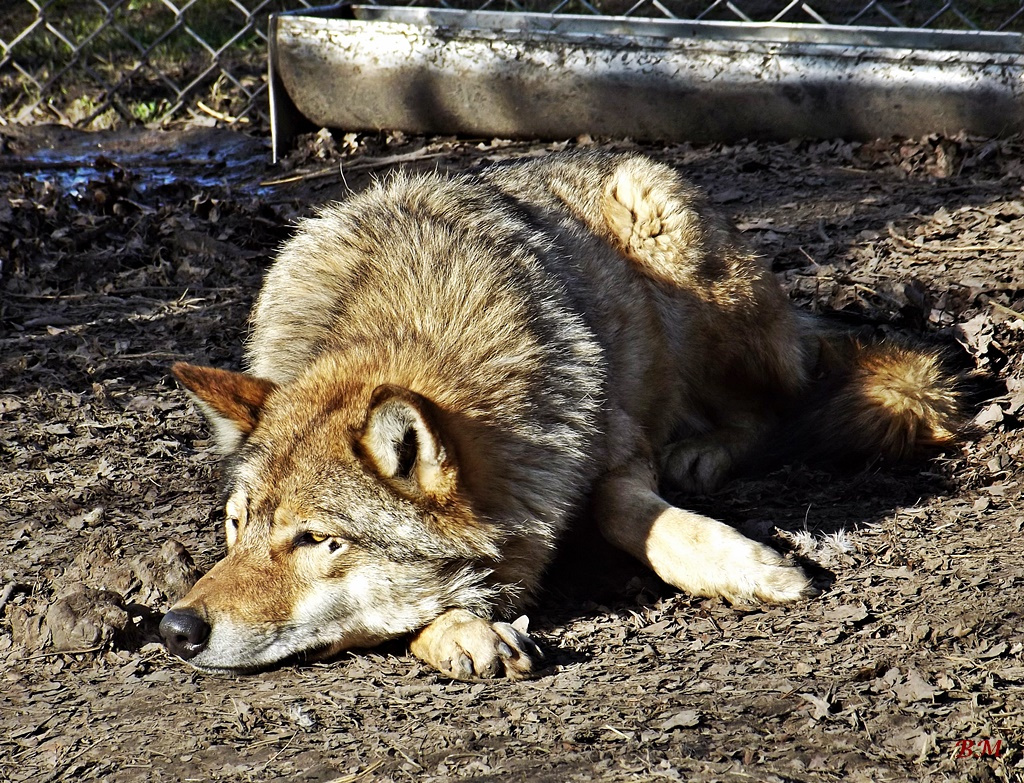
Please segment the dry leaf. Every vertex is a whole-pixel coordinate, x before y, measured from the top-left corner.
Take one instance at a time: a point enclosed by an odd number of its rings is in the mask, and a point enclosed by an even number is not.
[[[663,731],[670,731],[677,728],[691,728],[697,726],[700,722],[700,715],[698,711],[693,709],[685,709],[676,713],[654,726]]]
[[[894,685],[893,690],[898,699],[903,703],[909,703],[921,701],[930,701],[942,693],[940,689],[930,684],[916,668],[909,668],[903,682]]]

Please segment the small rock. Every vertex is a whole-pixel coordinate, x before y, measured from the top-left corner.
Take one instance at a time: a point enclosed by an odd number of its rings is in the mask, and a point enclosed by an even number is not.
[[[158,552],[140,556],[132,560],[131,565],[139,582],[137,602],[149,605],[161,603],[171,605],[185,595],[198,580],[201,574],[187,550],[180,542],[171,539],[166,541]]]
[[[118,638],[124,635],[129,619],[122,597],[117,593],[106,590],[99,590],[83,587],[77,592],[57,600],[46,611],[45,622],[50,634],[53,646],[56,651],[90,650],[108,645]]]

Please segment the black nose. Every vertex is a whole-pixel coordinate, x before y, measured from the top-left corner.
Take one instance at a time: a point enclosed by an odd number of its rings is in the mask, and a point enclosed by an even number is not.
[[[206,647],[211,629],[210,625],[201,617],[193,611],[188,609],[172,610],[166,613],[160,623],[159,630],[169,651],[185,660],[191,659],[197,655]]]

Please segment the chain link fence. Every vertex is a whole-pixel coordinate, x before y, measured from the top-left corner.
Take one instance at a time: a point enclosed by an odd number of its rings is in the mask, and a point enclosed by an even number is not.
[[[306,0],[5,0],[0,21],[0,124],[50,122],[92,128],[132,124],[161,125],[184,121],[218,122],[260,128],[267,125],[266,40],[267,17],[273,12],[314,6]],[[436,6],[479,9],[638,16],[725,21],[774,22],[1024,32],[1024,0],[870,0],[819,0],[815,2],[756,0],[420,0],[391,2],[377,4]]]

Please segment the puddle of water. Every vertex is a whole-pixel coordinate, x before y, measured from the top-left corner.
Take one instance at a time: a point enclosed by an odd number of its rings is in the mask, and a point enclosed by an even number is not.
[[[269,163],[269,147],[265,141],[234,132],[209,129],[182,131],[129,131],[90,133],[60,128],[49,132],[35,131],[30,135],[28,148],[17,155],[19,170],[36,181],[51,183],[70,195],[80,198],[87,196],[93,184],[107,180],[120,170],[131,179],[133,187],[142,192],[183,184],[201,188],[225,187],[258,193],[265,190],[258,185]]]

